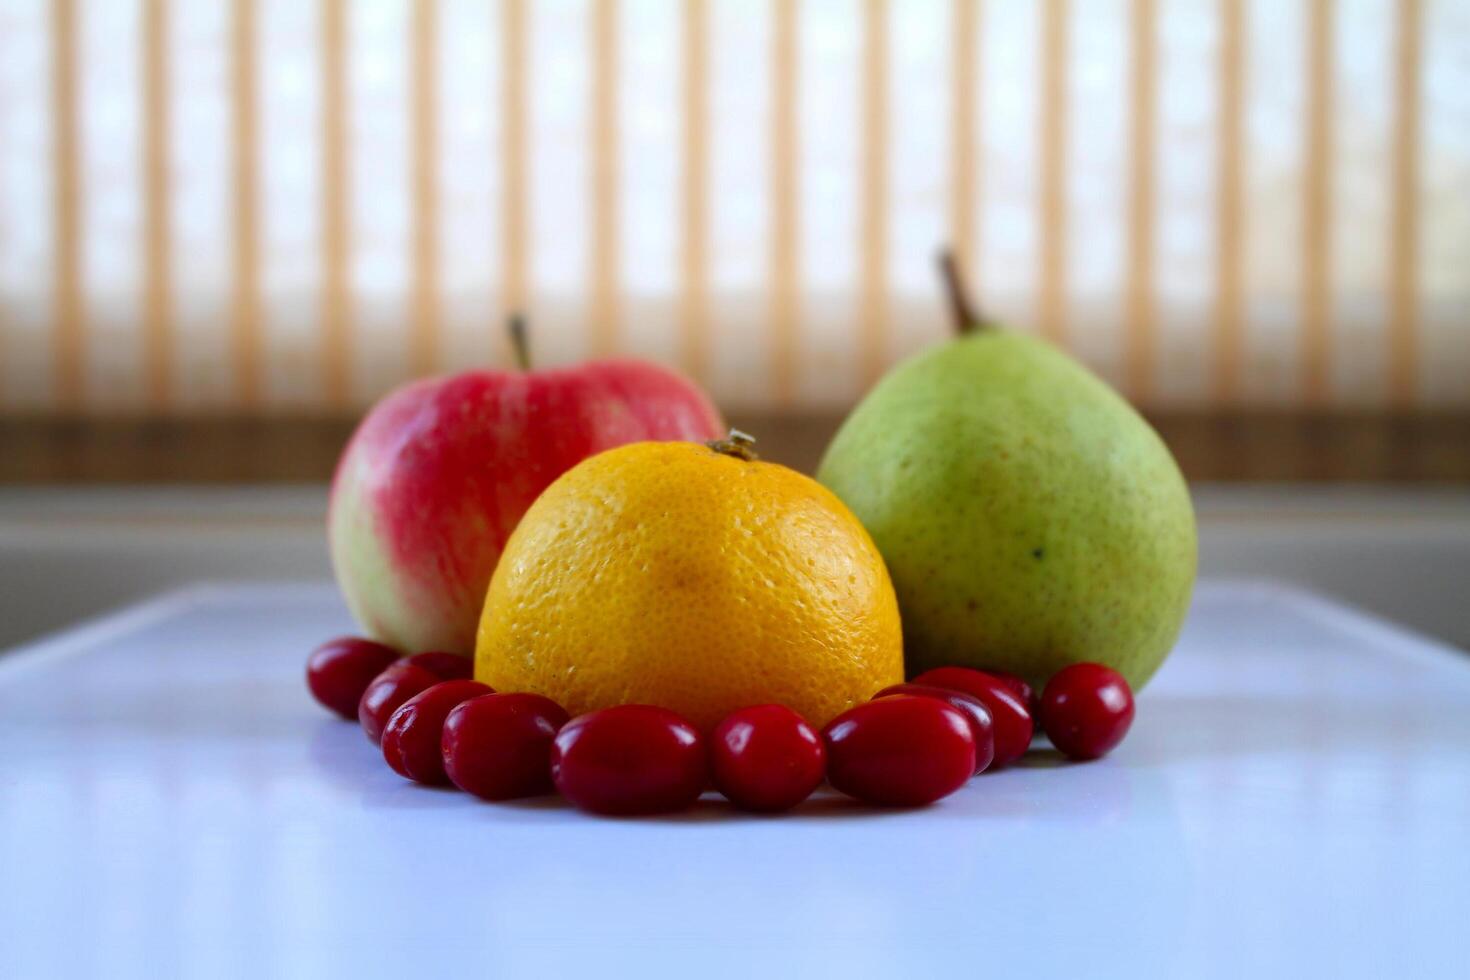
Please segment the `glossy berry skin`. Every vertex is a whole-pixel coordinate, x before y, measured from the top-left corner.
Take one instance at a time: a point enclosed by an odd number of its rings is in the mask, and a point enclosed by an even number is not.
[[[990,711],[994,725],[995,749],[990,769],[995,770],[1011,764],[1026,753],[1034,732],[1034,723],[1031,711],[1003,680],[985,672],[963,667],[941,667],[924,672],[913,679],[913,683],[961,691],[979,698]]]
[[[550,771],[550,752],[557,732],[570,720],[566,711],[549,698],[530,693],[500,693],[480,696],[461,702],[448,713],[441,731],[441,751],[444,771],[455,786],[480,798],[495,801],[545,795],[554,792]]]
[[[399,655],[396,650],[370,640],[352,637],[339,637],[322,644],[311,653],[307,662],[306,677],[309,690],[320,704],[349,721],[357,716],[358,704],[366,688],[378,674],[398,660]]]
[[[1077,663],[1064,668],[1052,676],[1043,692],[1041,714],[1043,728],[1055,747],[1070,758],[1078,760],[1093,760],[1107,754],[1121,742],[1131,726],[1135,711],[1133,695],[1125,679],[1116,671],[1097,663]]]
[[[712,732],[708,754],[714,786],[736,807],[757,812],[777,812],[789,809],[806,799],[823,782],[827,752],[820,736],[798,713],[782,705],[768,704],[739,709],[722,720]]]
[[[1027,707],[1035,720],[1038,715],[1040,702],[1036,691],[1026,680],[1018,675],[1002,670],[988,670],[982,671],[999,680],[1013,692]]]
[[[709,781],[704,742],[698,730],[676,713],[656,706],[631,704],[607,708],[577,717],[563,727],[555,739],[551,755],[551,774],[557,789],[575,806],[590,812],[609,815],[639,815],[677,811],[692,805]]]
[[[975,741],[975,763],[974,774],[979,774],[991,765],[994,755],[994,724],[990,711],[980,699],[964,692],[913,683],[907,683],[890,686],[878,692],[873,699],[902,695],[937,698],[948,703],[965,715]]]
[[[423,668],[434,674],[442,680],[472,679],[473,675],[473,660],[469,657],[447,652],[430,651],[416,654],[406,658],[405,663]]]
[[[429,785],[441,785],[449,782],[444,765],[442,751],[442,734],[447,716],[459,704],[470,699],[494,693],[492,688],[480,682],[462,679],[440,682],[409,699],[392,714],[383,732],[381,745],[384,758],[394,771],[407,778]]]
[[[957,709],[939,698],[896,695],[858,705],[834,718],[823,731],[828,757],[827,776],[834,788],[865,803],[886,806],[923,806],[949,795],[966,783],[975,770],[975,746],[968,718]]]
[[[392,715],[404,702],[442,681],[439,677],[423,668],[404,663],[398,663],[379,674],[366,688],[358,705],[358,719],[368,740],[375,746],[380,745],[383,731]]]

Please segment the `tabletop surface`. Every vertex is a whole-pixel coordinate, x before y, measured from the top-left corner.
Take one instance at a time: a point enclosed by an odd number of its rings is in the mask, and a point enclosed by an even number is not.
[[[152,601],[0,657],[0,976],[15,977],[442,975],[468,968],[474,976],[671,975],[911,976],[955,964],[988,976],[1470,976],[1470,659],[1305,592],[1265,583],[1202,584],[1179,648],[1141,698],[1132,735],[1109,759],[1066,765],[1042,748],[1019,767],[979,777],[943,803],[921,811],[873,811],[824,793],[784,818],[741,816],[710,795],[687,815],[638,821],[589,818],[553,800],[496,806],[402,781],[380,761],[354,725],[331,719],[307,697],[301,675],[306,651],[352,625],[328,584],[201,586]]]

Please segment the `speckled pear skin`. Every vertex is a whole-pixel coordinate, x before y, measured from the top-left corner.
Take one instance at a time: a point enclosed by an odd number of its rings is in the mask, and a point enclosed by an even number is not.
[[[1154,674],[1174,644],[1187,611],[1196,571],[1197,545],[1192,501],[1176,463],[1158,435],[1117,393],[1077,362],[1037,338],[986,328],[914,356],[887,375],[845,421],[825,455],[817,477],[843,500],[869,530],[888,566],[899,598],[908,674],[947,664],[998,668],[1018,673],[1040,689],[1052,673],[1071,662],[1097,661],[1121,671],[1136,691]]]

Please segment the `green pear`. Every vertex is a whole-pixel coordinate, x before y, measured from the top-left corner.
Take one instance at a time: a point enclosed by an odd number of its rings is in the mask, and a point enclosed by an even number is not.
[[[1008,670],[1039,686],[1070,662],[1091,661],[1112,666],[1137,690],[1154,674],[1174,644],[1186,614],[1196,571],[1197,539],[1190,494],[1177,465],[1160,437],[1124,399],[1085,367],[1045,342],[984,323],[974,314],[948,256],[943,263],[961,336],[901,363],[879,382],[840,427],[821,464],[817,477],[846,503],[871,533],[889,568],[899,600],[909,674],[948,664]]]

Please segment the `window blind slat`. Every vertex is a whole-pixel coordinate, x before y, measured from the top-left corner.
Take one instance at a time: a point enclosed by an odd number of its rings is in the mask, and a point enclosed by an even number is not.
[[[982,289],[976,259],[975,204],[978,198],[980,177],[977,160],[976,85],[979,74],[977,34],[981,20],[982,0],[953,0],[951,117],[950,204],[950,232],[955,259],[973,290]]]
[[[1303,279],[1300,341],[1302,348],[1300,397],[1307,406],[1320,406],[1328,400],[1330,269],[1330,225],[1332,182],[1333,103],[1333,0],[1311,0],[1308,28],[1306,32],[1307,110],[1303,213]]]
[[[589,227],[591,237],[590,314],[591,350],[594,356],[607,356],[617,349],[620,331],[619,240],[621,214],[617,197],[618,184],[619,122],[617,108],[618,55],[617,0],[593,0],[591,50],[590,137],[592,145],[591,174],[592,179]]]
[[[865,0],[863,11],[863,38],[861,108],[863,154],[859,207],[861,240],[857,290],[860,297],[858,333],[860,379],[865,388],[877,380],[885,368],[890,297],[887,262],[888,228],[888,47],[887,26],[888,8],[885,0]]]
[[[163,412],[169,407],[172,395],[173,323],[168,144],[170,132],[168,109],[168,38],[169,6],[166,0],[145,0],[143,41],[140,51],[144,92],[144,237],[145,272],[143,337],[147,403],[152,411]]]
[[[1152,392],[1157,346],[1154,293],[1154,200],[1155,178],[1154,167],[1157,100],[1156,89],[1157,20],[1154,0],[1134,0],[1132,7],[1131,57],[1132,69],[1130,99],[1132,160],[1130,168],[1127,205],[1128,239],[1127,284],[1125,288],[1126,358],[1126,383],[1129,396],[1145,401]]]
[[[771,194],[770,274],[771,308],[771,358],[772,388],[777,405],[786,406],[792,402],[796,380],[797,323],[799,315],[798,283],[800,275],[798,244],[797,156],[799,151],[797,127],[797,0],[774,0],[772,43]]]
[[[528,234],[527,201],[529,188],[526,167],[526,62],[528,49],[524,0],[504,0],[501,56],[503,73],[500,97],[503,130],[502,161],[503,183],[500,207],[503,215],[503,288],[508,312],[524,313],[528,299]],[[501,332],[504,326],[495,322],[490,328]]]
[[[78,412],[84,405],[83,374],[86,340],[81,279],[81,188],[79,178],[77,47],[76,0],[58,0],[52,6],[52,90],[55,265],[54,274],[54,395],[58,409],[64,412]]]
[[[1406,408],[1416,400],[1418,388],[1418,282],[1420,99],[1422,12],[1420,0],[1398,0],[1395,51],[1393,146],[1391,161],[1390,287],[1389,344],[1387,359],[1390,398],[1395,407]]]
[[[237,400],[242,408],[255,409],[260,401],[263,367],[261,358],[258,189],[258,118],[256,54],[256,12],[254,0],[234,0],[231,32],[233,179],[233,315],[231,329]]]
[[[351,356],[353,304],[348,272],[351,252],[350,191],[347,120],[348,50],[346,0],[321,0],[322,177],[322,295],[321,326],[323,358],[322,375],[327,401],[331,407],[343,407],[351,402],[349,362]]]
[[[410,356],[414,374],[434,374],[439,364],[441,308],[439,290],[438,244],[439,238],[438,186],[437,65],[439,61],[436,0],[413,0],[410,65],[411,123],[410,131],[412,232],[412,310]]]
[[[1244,64],[1244,5],[1237,0],[1219,0],[1220,38],[1217,151],[1218,161],[1215,243],[1217,252],[1216,293],[1213,313],[1214,353],[1213,397],[1218,401],[1229,405],[1239,398],[1244,342],[1243,311],[1243,235],[1242,186],[1244,143],[1243,120]]]
[[[1067,92],[1068,0],[1044,0],[1041,17],[1040,140],[1040,260],[1037,320],[1043,335],[1055,343],[1065,344],[1067,331],[1065,302],[1067,209],[1066,200],[1066,167],[1068,116]]]
[[[683,7],[682,34],[682,230],[680,264],[680,304],[683,367],[695,379],[703,381],[709,374],[708,215],[709,123],[708,114],[708,30],[709,14],[705,0],[687,0]]]

